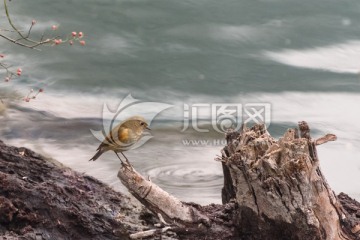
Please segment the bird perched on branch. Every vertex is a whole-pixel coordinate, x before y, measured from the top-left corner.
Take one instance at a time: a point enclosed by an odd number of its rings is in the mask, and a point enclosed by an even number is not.
[[[131,166],[128,160],[123,152],[129,150],[133,145],[139,141],[145,129],[150,130],[147,123],[143,117],[139,116],[134,116],[125,120],[113,128],[109,134],[99,146],[97,149],[97,153],[88,161],[94,161],[98,159],[103,153],[110,150],[114,151],[120,160],[123,165],[124,163],[118,154],[119,151],[124,157],[128,165]]]

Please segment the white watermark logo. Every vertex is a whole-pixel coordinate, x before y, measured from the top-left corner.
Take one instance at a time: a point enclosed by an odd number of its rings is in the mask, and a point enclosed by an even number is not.
[[[269,127],[271,120],[271,105],[268,103],[249,103],[244,105],[244,123],[246,124],[250,123],[255,124],[265,123],[266,127]]]
[[[191,126],[196,132],[209,132],[210,130],[204,126],[207,124],[211,126],[214,130],[220,133],[224,133],[227,129],[232,128],[235,130],[239,130],[242,124],[256,124],[263,123],[269,128],[271,117],[271,105],[268,103],[253,103],[241,104],[213,103],[214,104],[203,103],[191,104],[193,105],[184,104],[184,115],[182,132],[186,131]]]
[[[153,119],[161,112],[168,108],[174,106],[169,104],[156,102],[146,102],[138,100],[132,97],[130,93],[124,98],[122,99],[115,111],[112,111],[107,104],[103,104],[102,117],[102,130],[91,130],[92,134],[100,141],[117,148],[123,148],[134,149],[139,147],[146,143],[153,136],[148,132],[144,132],[140,140],[135,143],[128,146],[126,143],[119,141],[120,137],[118,135],[119,131],[119,125],[126,119],[132,116],[143,116],[149,126]]]
[[[190,127],[199,133],[208,133],[212,130],[219,133],[224,133],[227,129],[231,128],[238,131],[244,123],[248,125],[264,123],[269,128],[271,117],[271,105],[268,103],[248,103],[244,104],[236,103],[198,103],[194,104],[183,104],[183,126],[181,132],[187,131]],[[116,149],[134,149],[140,147],[149,140],[153,136],[148,132],[144,132],[141,138],[136,143],[130,141],[127,143],[119,140],[122,138],[119,128],[123,121],[133,116],[142,116],[150,127],[153,119],[161,112],[173,106],[169,104],[157,102],[146,102],[134,98],[129,94],[121,100],[116,110],[111,110],[107,104],[103,104],[102,117],[102,130],[91,130],[92,133],[99,141],[111,146]],[[225,145],[225,139],[183,139],[182,144],[186,146],[214,146]]]
[[[200,147],[207,146],[224,146],[228,143],[227,142],[225,138],[221,139],[211,139],[213,140],[207,139],[183,139],[182,142],[183,145],[186,146]]]

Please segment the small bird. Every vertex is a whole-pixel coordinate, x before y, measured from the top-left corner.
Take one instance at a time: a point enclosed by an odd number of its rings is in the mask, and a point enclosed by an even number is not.
[[[134,116],[125,120],[113,128],[109,134],[99,146],[97,149],[97,153],[88,161],[94,161],[98,159],[103,153],[110,150],[114,151],[120,160],[123,165],[124,163],[118,154],[119,151],[124,157],[128,165],[131,166],[130,163],[126,157],[123,152],[130,149],[133,145],[139,141],[145,129],[150,130],[147,123],[143,117],[139,116]]]

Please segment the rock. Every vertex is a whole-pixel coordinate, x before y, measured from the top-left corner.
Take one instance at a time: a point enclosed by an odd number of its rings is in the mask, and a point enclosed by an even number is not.
[[[16,239],[20,237],[27,239],[78,239],[129,239],[129,234],[140,230],[144,227],[143,222],[139,217],[140,209],[133,204],[128,197],[114,190],[92,177],[78,173],[53,160],[47,159],[26,148],[19,148],[8,146],[0,141],[0,233],[1,239]]]

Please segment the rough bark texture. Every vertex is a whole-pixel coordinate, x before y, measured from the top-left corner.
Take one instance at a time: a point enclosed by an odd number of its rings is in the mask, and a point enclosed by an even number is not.
[[[269,240],[314,239],[360,239],[360,204],[342,192],[337,198],[320,172],[315,146],[337,138],[330,134],[313,141],[307,124],[303,122],[300,125],[300,133],[295,129],[291,129],[278,141],[272,138],[262,125],[256,125],[250,129],[244,128],[240,132],[230,131],[226,134],[227,146],[223,149],[222,164],[224,172],[224,187],[222,191],[223,205],[211,204],[207,206],[181,202],[144,178],[134,170],[121,168],[118,174],[119,178],[135,197],[151,211],[142,211],[128,198],[89,176],[85,176],[24,148],[9,147],[0,142],[0,239],[123,239],[147,237],[146,239],[204,239],[213,240],[234,239],[238,240],[259,239]]]
[[[224,214],[224,208],[217,206],[218,211],[222,213],[226,220],[226,224],[220,224],[215,217],[210,217],[211,211],[207,211],[199,206],[182,203],[161,189],[150,181],[145,179],[133,169],[123,167],[118,173],[118,177],[134,196],[155,214],[161,213],[165,219],[169,220],[173,226],[191,234],[179,236],[188,239],[196,238],[201,239],[296,239],[302,240],[321,239],[331,240],[344,239],[356,239],[360,225],[357,218],[343,208],[341,203],[327,183],[320,170],[315,146],[336,140],[336,135],[328,134],[314,141],[310,137],[310,130],[306,122],[300,122],[299,126],[300,132],[296,129],[289,129],[279,141],[272,138],[263,125],[256,125],[250,129],[244,127],[240,132],[230,131],[226,134],[227,145],[223,150],[223,155],[221,159],[224,173],[224,187],[222,191],[223,202],[230,210],[228,215]],[[353,212],[357,205],[351,205]]]
[[[148,209],[158,217],[159,213],[164,220],[163,224],[170,228],[169,230],[176,233],[181,239],[227,239],[233,236],[231,228],[232,224],[232,210],[234,207],[234,203],[229,203],[225,205],[217,205],[213,204],[208,206],[203,207],[194,203],[188,203],[182,202],[173,196],[163,190],[155,184],[141,176],[136,170],[124,166],[118,171],[118,176],[122,183],[129,189],[130,193],[142,203]]]
[[[356,236],[358,237],[355,239],[360,239],[360,203],[355,200],[351,198],[346,194],[345,193],[341,193],[337,196],[341,204],[345,210],[345,213],[347,220],[344,224],[344,231],[350,232]]]
[[[133,169],[129,169],[125,167],[121,167],[123,168],[118,172],[118,177],[122,182],[140,202],[144,203],[147,208],[152,211],[163,216],[166,221],[176,222],[183,225],[192,224],[204,224],[209,225],[209,219],[194,208],[182,202],[168,193],[163,190],[149,180],[144,179],[142,176]]]
[[[230,199],[234,199],[238,207],[235,214],[236,235],[243,239],[356,239],[355,229],[357,224],[350,219],[336,196],[327,183],[320,170],[315,145],[336,139],[333,134],[314,141],[310,139],[310,129],[305,122],[299,123],[300,137],[297,129],[290,129],[278,141],[272,138],[263,125],[256,125],[250,129],[244,127],[239,133],[230,131],[227,135],[227,145],[224,149],[222,158],[226,185],[231,184],[233,187],[225,186],[223,190],[223,202],[227,203]],[[348,227],[351,231],[345,230],[344,227]]]
[[[94,178],[77,173],[57,163],[45,159],[41,156],[27,149],[6,146],[0,140],[0,239],[22,239],[47,239],[51,240],[64,239],[129,239],[129,233],[145,229],[139,217],[140,210],[131,203],[129,198],[113,190]]]

